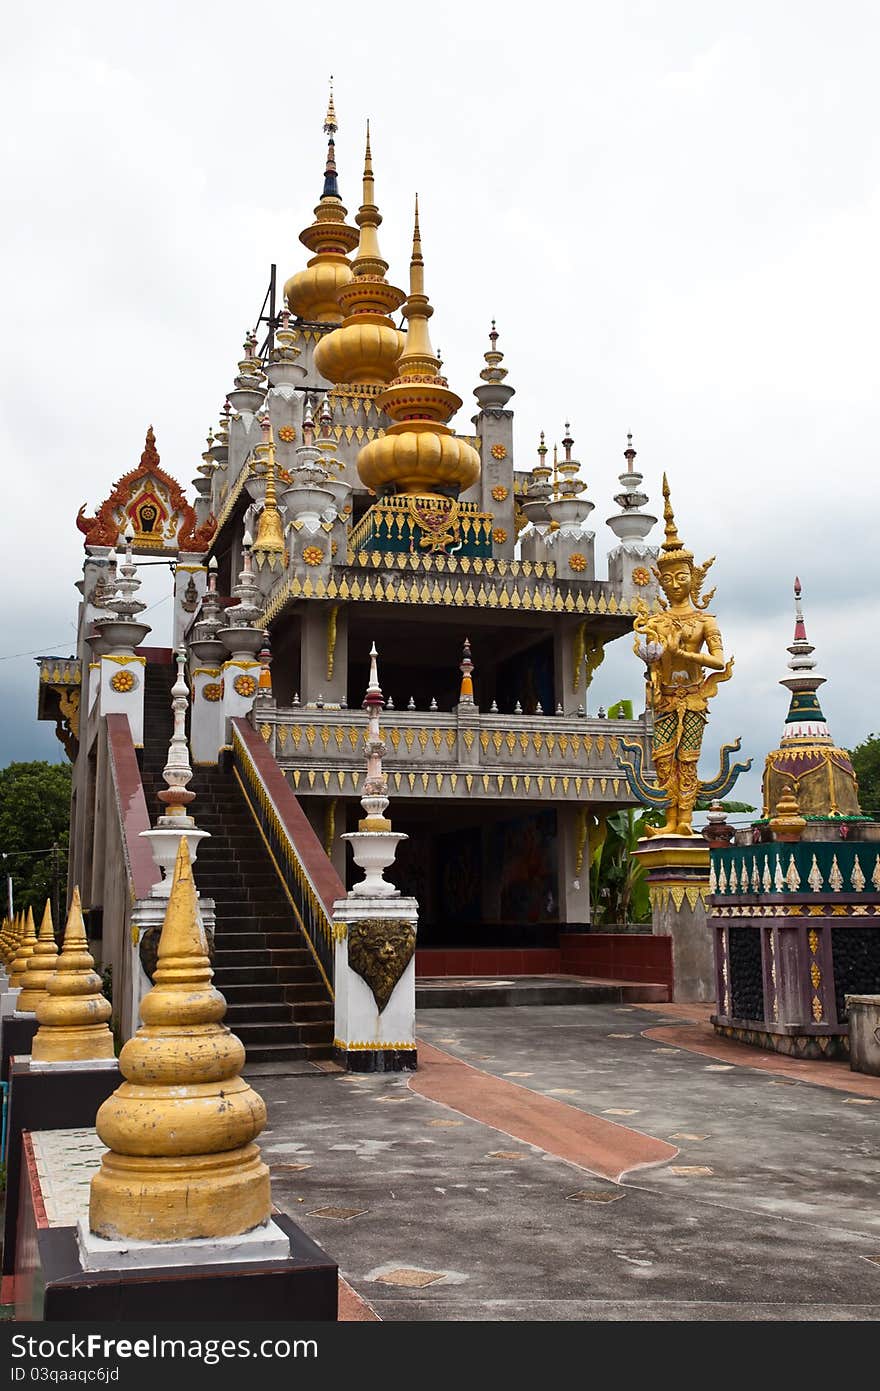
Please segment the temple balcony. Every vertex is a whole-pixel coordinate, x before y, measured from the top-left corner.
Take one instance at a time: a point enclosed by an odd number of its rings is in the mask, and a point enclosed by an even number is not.
[[[312,577],[283,576],[270,595],[261,621],[268,626],[297,601],[315,599],[452,608],[518,611],[590,617],[612,637],[629,630],[636,604],[620,596],[615,585],[605,580],[560,580],[554,563],[472,557],[363,551],[349,553],[344,565],[333,565],[328,573]]]
[[[650,739],[646,721],[479,712],[474,706],[460,705],[453,711],[386,710],[382,723],[390,794],[395,798],[457,797],[629,805],[635,802],[615,758],[621,739],[638,740],[648,752]],[[362,791],[367,716],[363,710],[313,707],[276,708],[269,702],[257,702],[251,720],[298,792],[305,795],[356,796]]]

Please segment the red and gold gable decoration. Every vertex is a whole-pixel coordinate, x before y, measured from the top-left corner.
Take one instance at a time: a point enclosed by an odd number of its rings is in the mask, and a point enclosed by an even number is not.
[[[80,509],[76,519],[77,527],[85,534],[85,546],[115,546],[120,543],[130,520],[134,531],[133,549],[137,552],[158,550],[202,554],[209,548],[218,524],[212,513],[200,527],[196,527],[196,515],[178,483],[161,468],[152,425],[147,432],[145,446],[138,467],[119,479],[108,498],[100,507],[94,517],[85,516],[85,503]]]

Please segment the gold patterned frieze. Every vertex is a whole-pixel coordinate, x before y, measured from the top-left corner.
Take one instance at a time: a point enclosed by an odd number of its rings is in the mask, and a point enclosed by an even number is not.
[[[139,655],[131,655],[133,656],[109,654],[101,656],[101,661],[116,664],[123,666],[134,664],[146,665],[146,658]]]

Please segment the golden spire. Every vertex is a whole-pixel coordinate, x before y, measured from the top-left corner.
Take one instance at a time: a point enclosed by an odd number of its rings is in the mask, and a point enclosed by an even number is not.
[[[27,969],[27,964],[35,949],[37,940],[32,911],[29,907],[24,918],[23,928],[19,941],[16,955],[10,966],[9,977],[9,985],[12,989],[24,987],[24,975]]]
[[[5,966],[12,958],[14,946],[17,945],[15,937],[16,921],[5,916],[0,934],[0,960]]]
[[[285,549],[283,520],[277,504],[275,479],[276,467],[274,434],[270,425],[268,431],[266,450],[267,463],[266,468],[266,489],[263,508],[258,519],[256,534],[252,550],[254,560],[258,567],[262,564],[263,558],[268,561],[270,568],[274,567],[276,557],[283,554]]]
[[[94,960],[90,953],[82,916],[79,888],[74,887],[62,948],[45,994],[36,1007],[38,1027],[32,1046],[32,1059],[39,1062],[80,1061],[114,1058],[114,1044],[108,1024],[112,1008],[101,992],[101,980],[94,969]]]
[[[360,233],[357,252],[352,262],[352,278],[338,292],[338,303],[345,316],[341,327],[326,336],[316,346],[314,360],[317,370],[328,380],[336,384],[382,387],[393,378],[403,345],[403,336],[389,316],[406,300],[403,292],[387,282],[388,264],[380,253],[378,231],[382,218],[375,200],[375,188],[369,126],[367,122],[361,206],[356,218]]]
[[[449,388],[431,344],[427,323],[434,311],[424,291],[424,269],[418,207],[416,196],[410,276],[410,293],[403,311],[407,321],[406,342],[398,364],[398,375],[375,401],[394,421],[382,438],[371,441],[358,453],[357,468],[363,484],[377,493],[396,493],[456,497],[474,483],[480,475],[480,457],[470,445],[456,436],[446,423],[462,405],[461,399]]]
[[[330,84],[328,106],[323,129],[329,135],[334,135],[338,128],[335,110],[333,88],[333,74],[330,77]]]
[[[17,953],[20,938],[20,927],[19,918],[16,913],[8,923],[3,939],[3,954],[4,964],[9,968]]]
[[[181,838],[172,886],[159,945],[154,984],[141,1003],[142,1026],[123,1048],[119,1061],[125,1081],[101,1107],[95,1123],[99,1137],[110,1147],[91,1183],[89,1224],[92,1232],[108,1239],[170,1241],[239,1235],[269,1221],[271,1209],[269,1173],[254,1140],[266,1124],[265,1104],[240,1075],[246,1054],[240,1041],[221,1023],[227,1003],[213,985],[206,937],[200,920],[186,837]]]
[[[27,964],[22,988],[16,1004],[16,1010],[23,1012],[31,1012],[35,1010],[39,1001],[46,997],[48,983],[57,967],[58,949],[55,938],[50,904],[47,898],[37,942]]]
[[[331,77],[330,95],[324,129],[329,139],[321,199],[314,210],[316,220],[300,234],[300,241],[314,254],[307,264],[307,268],[290,277],[284,287],[285,298],[291,312],[306,321],[338,325],[342,318],[336,298],[338,291],[351,280],[351,272],[348,256],[358,242],[358,234],[345,220],[347,213],[339,195],[335,157],[335,136],[337,125]]]
[[[664,502],[665,539],[661,547],[661,553],[658,559],[658,565],[673,565],[679,562],[693,561],[693,553],[688,550],[680,540],[670,499],[670,491],[666,475],[664,471],[662,485],[662,491]]]

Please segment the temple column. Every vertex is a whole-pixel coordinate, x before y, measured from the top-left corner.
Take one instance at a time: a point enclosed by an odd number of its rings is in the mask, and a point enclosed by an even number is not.
[[[186,553],[181,553],[176,564],[174,578],[174,609],[172,643],[174,650],[178,650],[206,592],[207,586],[207,570],[203,556]]]
[[[711,1002],[715,997],[715,971],[712,935],[707,922],[706,897],[709,891],[709,845],[701,837],[670,835],[641,840],[633,853],[645,869],[652,910],[652,934],[670,936],[672,940],[673,998],[676,1003]]]
[[[587,927],[591,920],[591,912],[589,888],[589,854],[587,834],[587,807],[560,805],[556,808],[557,824],[557,886],[559,922],[570,928]]]
[[[575,715],[585,708],[587,675],[585,669],[586,641],[586,622],[582,619],[560,619],[554,624],[553,635],[554,663],[554,699],[557,706],[561,705],[563,713],[568,716]]]
[[[303,705],[323,700],[325,705],[345,706],[347,701],[348,657],[348,611],[346,605],[312,602],[305,607],[301,620],[300,669],[300,695]]]

